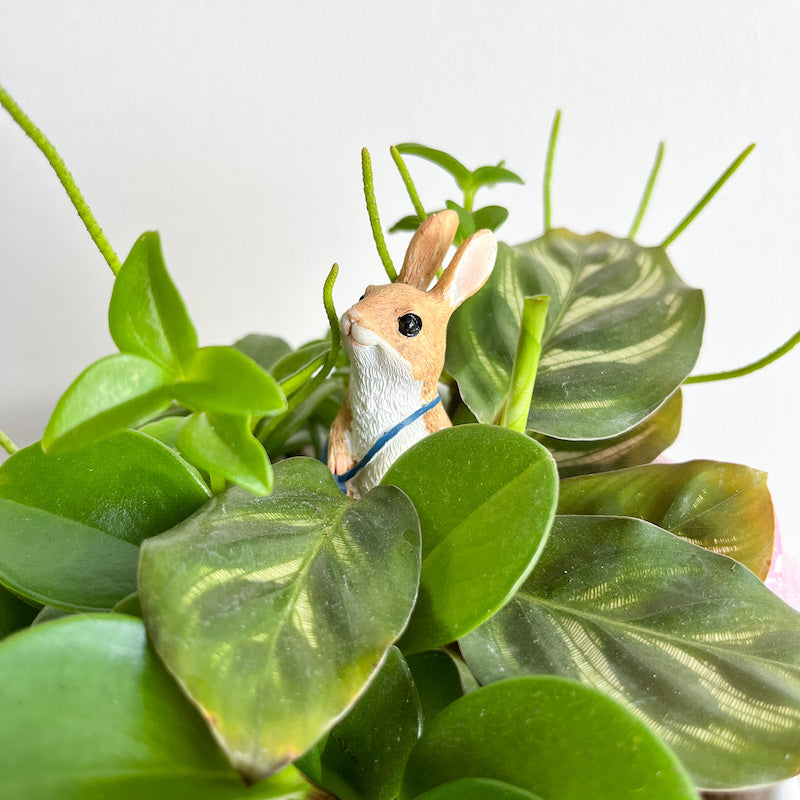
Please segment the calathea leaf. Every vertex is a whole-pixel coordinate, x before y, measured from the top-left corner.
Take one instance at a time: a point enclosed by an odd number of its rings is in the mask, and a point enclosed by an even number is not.
[[[297,458],[276,463],[274,491],[264,499],[233,489],[211,501],[191,519],[143,545],[139,573],[139,592],[144,618],[159,654],[206,718],[217,739],[235,766],[250,779],[262,778],[304,753],[347,712],[379,669],[389,648],[405,627],[416,597],[420,564],[420,536],[417,515],[409,500],[394,487],[378,487],[357,503],[341,494],[326,466],[314,460]]]
[[[618,517],[557,516],[548,543],[534,571],[512,601],[486,623],[460,640],[463,656],[480,681],[486,683],[526,674],[552,674],[573,678],[604,691],[631,709],[670,745],[700,786],[722,790],[788,779],[800,769],[800,616],[765,588],[754,574],[729,558],[704,550],[645,521]]]
[[[683,284],[662,248],[647,248],[600,233],[582,237],[565,230],[550,230],[537,240],[515,247],[501,245],[492,275],[486,285],[455,312],[448,328],[447,370],[458,382],[462,397],[479,421],[493,422],[502,408],[508,388],[524,296],[549,295],[550,307],[528,425],[529,430],[562,439],[589,440],[612,438],[634,427],[657,409],[688,375],[698,355],[704,320],[703,293]]]

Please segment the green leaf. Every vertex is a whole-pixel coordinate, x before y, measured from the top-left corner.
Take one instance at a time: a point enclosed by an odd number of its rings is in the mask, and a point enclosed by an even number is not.
[[[433,718],[445,708],[464,694],[459,670],[452,656],[446,650],[429,650],[408,655],[407,661],[419,697],[423,719],[423,725],[427,726]]]
[[[272,469],[263,446],[252,434],[248,417],[197,412],[185,421],[178,434],[177,443],[179,448],[189,461],[211,474],[216,474],[259,495],[267,495],[272,488]]]
[[[415,155],[437,165],[453,176],[459,187],[463,190],[469,187],[472,173],[457,159],[443,151],[431,148],[415,143],[403,143],[396,146],[397,150],[404,155]]]
[[[46,455],[37,444],[16,452],[0,469],[0,582],[30,601],[70,610],[107,610],[136,588],[138,545],[145,537],[161,532],[188,516],[207,500],[210,493],[191,467],[165,446],[143,434],[125,431],[65,456]]]
[[[637,517],[653,523],[695,544],[739,561],[764,580],[769,570],[774,543],[774,512],[765,473],[741,465],[709,461],[693,461],[681,464],[650,464],[598,475],[589,475],[561,481],[558,513]]]
[[[365,693],[348,715],[332,729],[321,756],[322,786],[342,800],[391,800],[396,797],[407,758],[421,732],[421,718],[420,709],[410,671],[398,649],[393,647],[389,652],[385,663]]]
[[[175,451],[178,451],[177,439],[180,428],[186,421],[187,416],[170,415],[145,424],[136,429],[141,433],[145,434],[155,439]]]
[[[459,220],[459,225],[455,241],[457,245],[462,242],[477,230],[476,224],[470,211],[466,210],[456,203],[449,200],[446,203],[446,208],[454,211],[458,214]]]
[[[522,434],[506,429],[481,425],[465,425],[438,431],[404,453],[389,469],[381,483],[400,487],[410,498],[419,514],[423,545],[423,559],[419,598],[401,645],[406,653],[430,649],[453,641],[481,623],[508,601],[532,568],[542,548],[554,514],[557,495],[556,467],[545,448]]]
[[[533,436],[548,448],[556,461],[561,477],[566,478],[588,473],[603,472],[650,463],[674,443],[680,430],[682,413],[682,393],[679,389],[658,409],[635,427],[617,437],[591,441],[567,441],[537,434]]]
[[[524,180],[517,174],[505,168],[498,166],[484,166],[478,168],[471,173],[471,186],[475,189],[485,186],[490,186],[500,183],[509,183],[524,184]]]
[[[504,223],[508,216],[508,210],[500,206],[492,205],[478,209],[473,212],[473,219],[476,229],[487,229],[495,231]]]
[[[730,559],[695,546],[647,522],[627,517],[558,517],[537,567],[515,598],[493,618],[459,642],[465,659],[478,679],[484,683],[520,675],[549,673],[577,679],[600,689],[629,707],[672,747],[700,786],[722,789],[764,784],[788,778],[800,771],[800,616],[765,588],[753,573]]]
[[[0,585],[0,639],[20,629],[30,625],[39,612],[39,608],[28,604]]]
[[[197,335],[178,291],[167,272],[162,255],[159,235],[155,232],[146,232],[137,240],[116,277],[109,308],[109,326],[112,338],[120,351],[155,361],[173,375],[180,375],[181,367],[197,348]]]
[[[5,798],[113,800],[221,800],[306,797],[310,788],[294,769],[248,790],[213,741],[201,719],[147,647],[144,627],[139,620],[113,615],[74,617],[40,626],[7,639],[0,646],[0,794]]]
[[[271,371],[277,362],[284,356],[292,352],[289,344],[281,338],[264,334],[250,334],[234,342],[233,347],[246,355],[267,371]]]
[[[139,574],[139,593],[145,620],[158,652],[204,714],[220,744],[238,769],[251,779],[267,775],[306,752],[353,705],[405,626],[417,593],[420,559],[420,534],[414,506],[396,488],[378,487],[357,503],[341,494],[325,464],[309,459],[292,459],[275,464],[275,485],[271,496],[260,499],[235,488],[214,499],[190,519],[143,545]]]
[[[314,341],[302,346],[297,350],[284,355],[274,366],[272,372],[274,379],[281,383],[282,387],[288,395],[305,384],[318,368],[322,365],[330,350],[330,343],[326,341]]]
[[[102,359],[89,366],[71,385],[59,400],[44,432],[41,445],[50,453],[62,453],[98,440],[126,427],[135,425],[169,407],[171,402],[170,375],[152,360],[129,354],[115,354]]]
[[[438,785],[418,796],[417,800],[542,800],[539,796],[520,788],[504,782],[483,778],[465,778]]]
[[[263,416],[278,413],[286,407],[286,398],[275,380],[252,360],[239,351],[230,347],[215,346],[199,348],[185,364],[185,380],[173,386],[174,398],[191,409],[228,414],[251,414],[255,416]]]
[[[477,690],[451,704],[433,721],[412,752],[407,765],[399,800],[412,800],[432,788],[463,778],[486,778],[505,782],[551,800],[622,800],[648,797],[663,800],[698,800],[690,780],[669,750],[638,718],[605,695],[571,681],[550,677],[527,677],[503,681]]]
[[[395,223],[389,228],[389,232],[406,231],[415,231],[420,225],[422,220],[415,214],[409,215],[402,218]],[[437,212],[430,212],[432,214]]]
[[[564,230],[551,230],[535,241],[516,247],[500,246],[496,265],[487,284],[455,312],[448,328],[447,370],[458,382],[463,399],[480,421],[493,422],[502,408],[510,378],[524,297],[545,293],[551,300],[542,352],[528,425],[529,430],[567,440],[594,440],[615,437],[642,422],[666,400],[690,373],[699,352],[704,320],[703,293],[684,285],[661,248],[647,248],[600,233],[582,237]]]

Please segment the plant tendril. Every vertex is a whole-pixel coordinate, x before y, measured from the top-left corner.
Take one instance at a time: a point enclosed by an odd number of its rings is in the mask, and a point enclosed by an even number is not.
[[[390,153],[404,182],[407,191],[420,223],[425,220],[427,216],[407,167],[399,151],[396,146],[390,146]]]
[[[12,455],[19,450],[19,449],[9,437],[2,431],[0,431],[0,446],[10,455]]]
[[[755,147],[755,142],[743,150],[711,187],[662,242],[660,247],[666,249],[688,226],[710,201],[740,166]]]
[[[53,145],[24,112],[4,88],[0,85],[0,103],[16,123],[35,144],[47,159],[98,249],[115,275],[120,271],[121,262],[105,236],[63,160]]]
[[[748,365],[732,370],[706,374],[689,376],[684,382],[686,384],[719,381],[743,376],[762,369],[788,353],[800,342],[800,329],[792,337],[779,347],[762,358]]]
[[[662,161],[664,149],[664,142],[660,141],[658,146],[656,156],[650,171],[646,185],[635,216],[628,235],[628,239],[634,239],[646,212],[652,192]]]
[[[553,164],[557,139],[560,125],[561,111],[557,110],[552,123],[548,144],[546,159],[543,188],[544,216],[544,227],[545,231],[551,230],[551,183]]]
[[[374,191],[374,186],[370,155],[367,149],[362,148],[362,172],[364,193],[373,236],[379,255],[385,270],[391,282],[396,281],[397,273],[394,267],[383,236]]]

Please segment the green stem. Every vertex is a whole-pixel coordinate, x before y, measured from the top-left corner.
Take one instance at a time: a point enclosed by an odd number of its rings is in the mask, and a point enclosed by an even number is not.
[[[107,262],[115,276],[121,267],[120,261],[93,215],[64,162],[53,145],[30,119],[2,86],[0,86],[0,103],[8,112],[12,118],[36,145],[49,162],[95,244]]]
[[[551,230],[551,183],[553,164],[557,139],[560,123],[561,111],[557,110],[552,123],[549,139],[546,158],[543,188],[544,218],[544,225],[545,231]]]
[[[648,177],[647,183],[641,199],[635,216],[628,235],[628,239],[633,239],[637,233],[644,216],[647,209],[652,192],[662,161],[664,149],[664,142],[659,142],[655,159]]]
[[[390,153],[399,172],[402,178],[407,191],[418,218],[421,222],[425,220],[427,216],[407,167],[399,151],[396,146],[390,146]]]
[[[542,349],[542,339],[550,298],[544,294],[532,297],[526,297],[524,301],[520,331],[512,373],[509,395],[502,413],[501,426],[525,433],[537,371]]]
[[[0,430],[0,445],[9,455],[13,455],[19,449],[9,437],[4,433]]]
[[[224,492],[226,488],[226,480],[224,476],[219,473],[213,472],[209,474],[210,488],[213,495],[218,495]]]
[[[374,186],[370,155],[367,149],[362,148],[362,173],[365,198],[373,236],[382,263],[390,281],[394,282],[398,276],[394,267],[383,236],[374,191]]]
[[[681,234],[710,201],[740,166],[754,148],[756,144],[751,144],[734,160],[720,177],[670,233],[665,237],[660,246],[665,249]]]
[[[800,331],[797,331],[793,336],[782,345],[767,355],[755,362],[737,369],[726,371],[701,375],[694,375],[687,378],[684,382],[686,384],[719,381],[743,376],[761,369],[774,362],[793,349],[800,341]]]

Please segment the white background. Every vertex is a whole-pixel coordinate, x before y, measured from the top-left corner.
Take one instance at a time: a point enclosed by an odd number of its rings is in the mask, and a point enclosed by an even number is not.
[[[187,302],[203,344],[228,343],[252,330],[281,334],[295,345],[326,330],[319,289],[333,260],[342,266],[334,300],[341,311],[383,274],[372,244],[361,192],[360,148],[371,148],[382,220],[388,223],[412,210],[387,152],[389,144],[412,140],[448,150],[472,167],[504,159],[529,183],[487,193],[484,200],[508,205],[512,214],[500,237],[514,243],[541,233],[541,174],[550,120],[558,107],[564,114],[553,183],[553,222],[583,232],[626,234],[659,139],[667,140],[663,169],[639,238],[644,245],[658,243],[745,145],[755,140],[759,146],[733,180],[669,251],[684,280],[706,290],[707,325],[699,372],[739,366],[763,355],[800,328],[800,78],[800,5],[794,0],[496,2],[313,3],[309,2],[43,2],[0,0],[0,80],[58,147],[121,258],[144,229],[160,230],[169,268]],[[4,113],[0,114],[0,427],[22,446],[37,439],[58,396],[89,362],[114,350],[105,323],[112,278],[44,160]],[[785,538],[800,548],[800,500],[797,465],[800,350],[759,374],[728,383],[687,388],[684,429],[671,457],[729,459],[767,470]],[[427,207],[459,196],[447,177],[409,158]],[[400,262],[406,240],[394,236],[389,245]]]
[[[359,149],[371,148],[382,220],[388,223],[412,210],[386,150],[391,143],[413,140],[449,150],[472,167],[504,159],[528,181],[482,195],[512,209],[500,237],[515,243],[541,233],[541,173],[551,116],[558,107],[564,112],[553,181],[553,222],[583,233],[598,229],[625,235],[660,138],[666,140],[665,163],[639,238],[645,245],[658,243],[746,144],[759,145],[737,175],[669,251],[684,280],[706,290],[707,325],[699,372],[727,368],[755,360],[800,328],[800,158],[799,4],[795,2],[596,2],[424,2],[341,4],[303,2],[0,2],[0,80],[58,147],[121,258],[144,229],[159,229],[169,268],[183,294],[204,344],[227,343],[253,330],[281,334],[295,345],[326,330],[319,288],[333,260],[342,266],[335,298],[340,311],[357,298],[366,283],[383,281],[363,208]],[[0,119],[0,425],[20,446],[37,439],[58,396],[89,362],[114,350],[105,324],[112,277],[41,155],[3,113]],[[707,457],[741,462],[768,471],[782,529],[794,547],[800,547],[800,496],[796,486],[800,348],[781,362],[749,378],[686,389],[684,428],[672,458]],[[409,157],[427,207],[459,195],[448,177]],[[396,261],[401,261],[406,239],[388,239]]]

